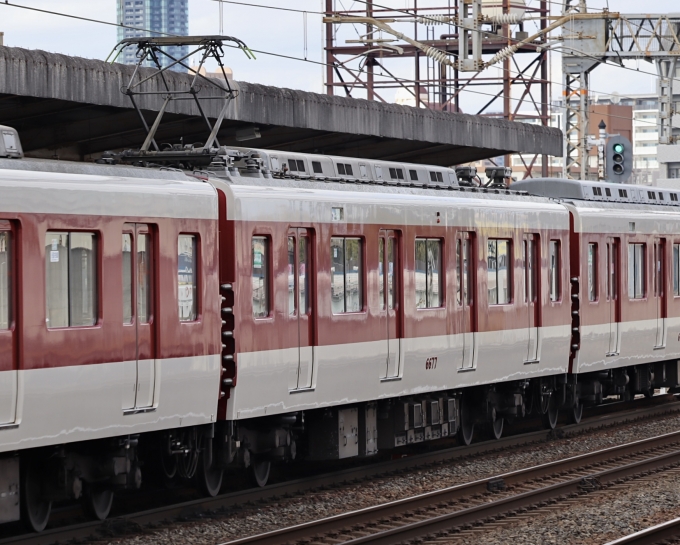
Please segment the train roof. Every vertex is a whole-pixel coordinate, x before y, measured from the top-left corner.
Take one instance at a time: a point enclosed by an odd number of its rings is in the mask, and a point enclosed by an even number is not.
[[[0,159],[0,187],[2,191],[0,202],[0,212],[56,213],[80,215],[84,212],[93,215],[122,215],[151,218],[156,217],[206,219],[218,219],[216,191],[212,185],[187,176],[182,172],[125,167],[31,159]]]
[[[637,186],[636,185],[554,178],[535,178],[514,182],[511,188],[526,192],[532,195],[548,197],[552,199],[603,202],[659,205],[680,207],[680,192],[664,188]]]

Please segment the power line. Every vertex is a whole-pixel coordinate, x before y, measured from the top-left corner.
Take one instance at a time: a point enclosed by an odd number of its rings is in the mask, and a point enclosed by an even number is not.
[[[87,22],[91,22],[101,24],[146,32],[158,35],[162,35],[172,37],[176,37],[176,35],[156,31],[152,31],[148,29],[126,25],[122,23],[114,23],[80,16],[58,12],[22,5],[9,3],[9,0],[5,0],[4,3],[0,3],[0,5],[24,9],[41,13],[79,20]]]

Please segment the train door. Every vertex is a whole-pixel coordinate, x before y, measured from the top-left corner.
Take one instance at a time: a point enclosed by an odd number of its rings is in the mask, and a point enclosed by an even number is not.
[[[386,351],[385,365],[381,374],[381,378],[387,379],[399,377],[402,363],[402,346],[399,315],[400,305],[399,301],[400,283],[398,253],[398,239],[396,231],[381,229],[379,239],[379,285],[381,312],[385,327]]]
[[[540,270],[538,266],[538,235],[529,234],[524,236],[523,251],[523,258],[525,269],[525,303],[527,307],[528,345],[525,363],[533,363],[538,362],[538,312],[539,308],[538,299],[538,276]]]
[[[607,291],[607,304],[609,308],[609,322],[610,326],[609,331],[608,356],[616,356],[619,354],[620,340],[620,299],[619,294],[620,272],[620,258],[619,239],[612,237],[607,237],[606,247],[607,253],[606,271],[607,275],[606,285]]]
[[[4,425],[12,425],[16,419],[16,414],[18,390],[18,364],[16,340],[15,298],[14,281],[15,276],[14,241],[10,221],[0,221],[0,427]]]
[[[152,407],[154,403],[154,394],[156,383],[155,334],[154,299],[154,259],[152,231],[147,224],[126,224],[122,235],[123,277],[123,318],[125,339],[131,341],[125,345],[134,347],[124,363],[124,383],[123,410],[132,411]]]
[[[288,235],[288,255],[289,317],[294,323],[294,329],[297,334],[297,361],[293,366],[290,377],[289,386],[291,390],[312,388],[314,361],[314,345],[313,293],[312,283],[314,278],[313,272],[311,232],[303,228],[291,228]]]
[[[657,238],[654,243],[654,294],[656,305],[656,312],[657,320],[655,348],[664,348],[666,344],[666,317],[667,317],[665,273],[665,260],[666,240],[663,238]]]
[[[475,309],[474,288],[474,278],[473,269],[474,265],[473,254],[473,238],[471,233],[460,233],[457,238],[456,243],[457,293],[457,302],[461,308],[462,314],[462,329],[463,341],[462,358],[459,369],[473,369],[475,365],[475,359],[476,339],[474,313]]]

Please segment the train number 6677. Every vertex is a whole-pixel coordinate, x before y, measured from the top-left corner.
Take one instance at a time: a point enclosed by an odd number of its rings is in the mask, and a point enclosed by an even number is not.
[[[426,359],[426,370],[435,369],[437,365],[437,357],[431,357]]]

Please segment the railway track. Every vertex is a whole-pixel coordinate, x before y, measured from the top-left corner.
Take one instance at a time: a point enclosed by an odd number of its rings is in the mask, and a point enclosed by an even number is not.
[[[170,521],[199,519],[204,516],[220,512],[225,513],[231,508],[259,502],[275,500],[313,490],[394,474],[456,460],[542,442],[555,438],[576,435],[588,431],[656,417],[680,411],[680,403],[669,397],[658,396],[644,407],[583,418],[582,423],[564,426],[554,431],[540,430],[471,445],[443,449],[389,461],[369,464],[270,485],[260,489],[252,489],[225,494],[212,498],[203,498],[147,510],[124,514],[104,522],[83,522],[46,530],[42,534],[14,535],[0,540],[0,545],[16,544],[27,545],[49,545],[77,540],[100,539],[103,534],[133,534],[142,532],[145,527]],[[487,484],[477,481],[464,486],[476,486],[478,491],[474,494],[488,494]],[[285,540],[279,539],[268,543],[281,543]],[[680,434],[676,440],[680,443]]]
[[[607,543],[606,545],[663,545],[680,544],[680,518],[676,518],[671,520]]]
[[[590,492],[635,476],[641,476],[680,464],[680,432],[675,432],[533,467],[432,492],[312,522],[230,542],[229,545],[272,545],[286,543],[334,543],[384,545],[405,542],[417,538],[442,537],[448,533],[482,528],[485,522],[495,522],[501,517],[512,516],[519,512],[542,507],[559,500]]]

